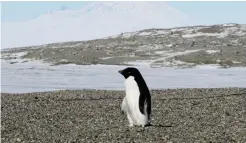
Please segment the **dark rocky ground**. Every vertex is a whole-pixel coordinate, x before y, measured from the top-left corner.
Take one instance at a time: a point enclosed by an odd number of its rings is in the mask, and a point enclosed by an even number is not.
[[[125,142],[174,142],[217,142],[230,143],[234,142],[241,143],[246,143],[246,88],[227,88],[225,89],[195,89],[161,90],[152,90],[152,122],[153,126],[143,128],[141,127],[128,128],[128,122],[126,116],[120,112],[120,105],[125,92],[121,91],[88,90],[78,91],[63,91],[17,94],[13,94],[1,93],[1,141],[6,143],[21,142],[29,143],[33,142],[38,143],[67,142]]]
[[[27,53],[20,58],[29,59],[42,60],[56,65],[74,63],[79,65],[94,64],[101,64],[118,65],[127,64],[127,62],[141,60],[145,61],[148,60],[152,60],[155,67],[157,63],[160,66],[180,66],[194,64],[192,65],[211,64],[218,64],[224,67],[246,66],[246,24],[231,24],[227,25],[222,25],[200,26],[188,27],[184,27],[169,29],[148,29],[140,31],[128,33],[123,33],[119,35],[106,38],[87,41],[78,41],[62,43],[56,43],[38,46],[16,48],[14,49],[2,51],[2,58],[7,60],[15,59],[16,57],[5,56],[11,53],[25,52]],[[165,53],[159,54],[163,51],[174,53],[188,50],[202,50],[188,54],[166,57]],[[216,50],[220,52],[211,54],[207,53],[206,50]],[[175,64],[177,61],[183,61],[184,63]],[[166,63],[171,61],[171,65]],[[159,59],[165,57],[165,59]]]

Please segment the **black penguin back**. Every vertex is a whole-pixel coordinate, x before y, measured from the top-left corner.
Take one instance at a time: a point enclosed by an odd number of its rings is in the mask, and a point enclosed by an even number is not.
[[[147,106],[147,109],[146,109],[148,117],[148,119],[151,113],[151,97],[150,92],[146,83],[141,74],[139,72],[140,76],[135,78],[136,83],[137,82],[139,89],[140,94],[139,99],[139,109],[142,114],[146,114],[145,111],[145,106]]]

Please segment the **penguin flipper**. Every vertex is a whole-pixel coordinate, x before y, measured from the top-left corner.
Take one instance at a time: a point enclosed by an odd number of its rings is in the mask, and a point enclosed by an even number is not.
[[[121,105],[121,109],[122,113],[126,112],[127,105],[126,102],[126,97],[124,97],[124,98]]]

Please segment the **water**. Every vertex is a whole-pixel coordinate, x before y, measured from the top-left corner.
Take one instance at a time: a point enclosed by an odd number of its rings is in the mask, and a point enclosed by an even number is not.
[[[124,66],[107,66],[103,65],[83,66],[68,65],[54,66],[50,66],[38,63],[27,63],[9,64],[5,62],[2,62],[1,73],[1,92],[8,93],[21,93],[32,92],[49,91],[67,89],[99,89],[122,90],[124,89],[124,78],[117,71],[126,67]],[[221,69],[211,66],[203,66],[195,68],[185,69],[163,68],[152,68],[141,66],[143,67],[138,67],[150,89],[185,88],[211,88],[234,87],[246,87],[246,68],[239,68]]]

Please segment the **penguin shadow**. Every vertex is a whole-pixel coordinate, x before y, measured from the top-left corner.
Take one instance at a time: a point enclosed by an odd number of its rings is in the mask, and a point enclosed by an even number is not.
[[[165,128],[169,128],[174,126],[172,125],[168,125],[154,124],[150,124],[143,126],[146,127],[152,127]]]
[[[151,128],[169,128],[174,126],[170,125],[159,125],[161,124],[157,125],[153,124],[147,124],[149,125],[141,126],[135,126],[137,125],[133,126],[136,128],[128,128],[125,130],[129,131],[133,131],[131,130],[139,132],[144,132],[150,129]]]

